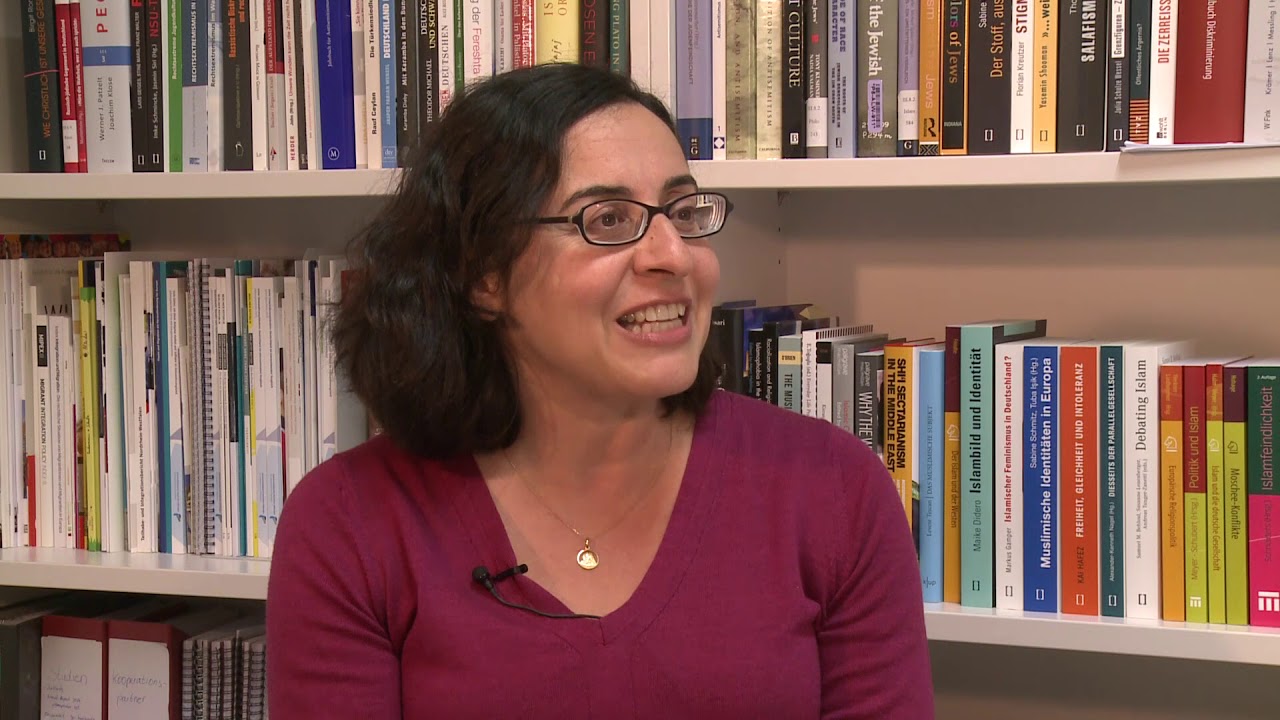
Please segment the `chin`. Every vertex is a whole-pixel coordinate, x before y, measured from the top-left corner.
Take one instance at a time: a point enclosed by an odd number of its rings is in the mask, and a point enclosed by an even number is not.
[[[692,362],[684,362],[678,367],[671,367],[664,363],[655,363],[645,368],[642,376],[630,378],[627,382],[628,394],[637,397],[660,399],[679,394],[689,389],[697,378],[698,364],[696,359]]]

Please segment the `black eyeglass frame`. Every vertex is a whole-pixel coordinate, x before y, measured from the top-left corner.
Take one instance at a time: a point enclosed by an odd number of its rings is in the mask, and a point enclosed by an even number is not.
[[[582,239],[590,245],[606,247],[619,247],[638,242],[647,232],[655,215],[662,215],[671,219],[669,213],[675,205],[692,197],[701,195],[718,197],[725,202],[724,217],[718,229],[706,233],[693,235],[679,234],[683,239],[697,239],[711,236],[721,231],[734,207],[728,197],[721,193],[705,191],[695,191],[676,198],[661,206],[653,206],[630,198],[609,198],[593,201],[571,216],[544,217],[534,218],[531,222],[538,224],[572,224],[576,226]],[[594,241],[588,238],[584,220],[586,210],[598,204],[610,202],[624,202],[641,207],[646,211],[641,227],[635,238],[626,242],[611,243]]]

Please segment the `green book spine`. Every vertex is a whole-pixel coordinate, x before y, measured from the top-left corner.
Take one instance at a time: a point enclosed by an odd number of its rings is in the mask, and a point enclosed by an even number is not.
[[[964,326],[961,330],[961,437],[962,447],[961,506],[961,604],[965,606],[994,607],[994,570],[992,498],[993,488],[993,394],[992,390],[994,329],[990,326]]]
[[[166,20],[167,46],[169,56],[164,59],[168,93],[167,124],[165,130],[167,159],[170,172],[183,172],[183,124],[182,120],[183,76],[183,43],[182,32],[184,12],[191,12],[178,0],[165,0],[168,13]]]
[[[1216,624],[1226,624],[1225,513],[1225,481],[1223,383],[1223,365],[1210,365],[1206,367],[1205,458],[1207,509],[1208,622]]]
[[[1125,557],[1124,496],[1123,417],[1123,383],[1124,371],[1123,346],[1108,345],[1100,348],[1100,421],[1099,456],[1100,482],[1099,503],[1100,521],[1100,589],[1101,593],[1100,612],[1103,616],[1124,617],[1125,612],[1124,561]]]
[[[1225,494],[1225,562],[1226,622],[1231,625],[1247,625],[1249,621],[1248,552],[1248,538],[1245,521],[1247,516],[1246,496],[1247,406],[1246,368],[1241,366],[1229,366],[1224,369],[1223,457]]]

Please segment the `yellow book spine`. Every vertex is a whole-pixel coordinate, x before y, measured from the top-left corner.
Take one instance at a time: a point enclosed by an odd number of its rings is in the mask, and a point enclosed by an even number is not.
[[[563,62],[576,63],[580,59],[579,38],[579,22],[580,5],[578,0],[538,0],[538,11],[534,22],[535,44],[535,62],[539,64]]]
[[[1246,380],[1243,367],[1227,368],[1224,383],[1223,462],[1225,596],[1227,625],[1249,625],[1248,547],[1246,494],[1247,464]]]
[[[1182,366],[1168,365],[1160,368],[1161,398],[1160,432],[1161,436],[1161,511],[1162,619],[1169,621],[1185,621],[1185,553],[1183,533],[1183,466],[1182,443],[1183,434],[1182,391]]]
[[[1034,53],[1033,64],[1035,91],[1032,119],[1033,142],[1031,150],[1035,153],[1056,153],[1057,74],[1058,20],[1058,0],[1037,0],[1036,12],[1033,22]]]
[[[938,155],[940,147],[941,115],[941,90],[942,86],[941,69],[941,33],[942,29],[941,10],[943,0],[921,0],[920,7],[919,80],[919,135],[918,150],[920,155]]]
[[[910,522],[911,494],[911,458],[907,429],[910,425],[911,408],[908,399],[908,388],[911,347],[889,345],[884,348],[884,424],[885,464],[897,489],[907,517]]]
[[[81,416],[80,441],[82,446],[86,534],[86,549],[93,551],[101,551],[101,499],[99,490],[98,405],[99,392],[96,332],[96,299],[93,286],[86,286],[84,274],[86,270],[92,271],[92,265],[88,268],[81,262],[78,286],[80,309],[79,314],[80,394]]]
[[[1226,624],[1225,507],[1223,392],[1223,375],[1221,366],[1206,367],[1206,406],[1205,469],[1207,480],[1206,491],[1208,518],[1207,552],[1208,582],[1208,623]]]

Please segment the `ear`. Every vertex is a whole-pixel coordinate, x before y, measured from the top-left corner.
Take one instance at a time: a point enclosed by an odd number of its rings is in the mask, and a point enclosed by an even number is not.
[[[471,301],[473,305],[490,319],[495,319],[502,316],[505,312],[505,298],[498,275],[494,273],[489,273],[471,291]]]

